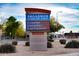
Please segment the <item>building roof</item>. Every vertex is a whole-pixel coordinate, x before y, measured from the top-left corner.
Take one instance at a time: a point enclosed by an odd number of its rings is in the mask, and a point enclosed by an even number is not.
[[[25,8],[26,13],[49,13],[50,15],[51,12],[52,11],[44,9],[34,8]]]
[[[75,35],[79,36],[79,33],[71,33],[71,34],[71,35]],[[69,35],[70,33],[64,33],[66,34],[64,35]]]

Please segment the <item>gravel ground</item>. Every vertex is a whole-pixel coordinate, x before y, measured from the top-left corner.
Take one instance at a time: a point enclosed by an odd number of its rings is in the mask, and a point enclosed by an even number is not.
[[[79,49],[74,49],[64,48],[64,45],[61,45],[58,40],[55,40],[55,42],[52,42],[53,46],[53,48],[48,48],[48,50],[46,51],[31,51],[29,47],[28,46],[24,46],[25,41],[19,41],[18,45],[16,47],[16,53],[7,53],[9,54],[5,53],[6,54],[2,53],[4,54],[0,53],[0,56],[53,56],[64,55],[62,56],[67,55],[71,55],[69,54],[73,55],[77,55],[78,51],[79,53]],[[75,52],[76,54],[74,54]],[[79,54],[78,53],[78,55],[79,55]]]

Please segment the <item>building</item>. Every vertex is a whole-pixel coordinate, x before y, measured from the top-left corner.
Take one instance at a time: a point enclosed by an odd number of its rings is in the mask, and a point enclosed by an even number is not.
[[[79,38],[79,33],[66,33],[63,35],[67,38]]]

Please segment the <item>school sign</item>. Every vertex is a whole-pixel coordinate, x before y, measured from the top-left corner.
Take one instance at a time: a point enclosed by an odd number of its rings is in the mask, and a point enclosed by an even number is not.
[[[50,10],[35,8],[25,8],[26,14],[26,31],[27,31],[31,32],[29,33],[30,39],[30,49],[33,50],[47,50],[47,32],[51,31],[50,30],[50,15],[51,11]]]

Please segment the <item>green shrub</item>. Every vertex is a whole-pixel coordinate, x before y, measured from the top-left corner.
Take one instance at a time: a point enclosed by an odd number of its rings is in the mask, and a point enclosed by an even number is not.
[[[9,44],[3,44],[5,45],[1,45],[0,48],[0,53],[14,53],[16,49],[13,45]]]
[[[30,43],[29,42],[25,42],[25,46],[30,46]]]
[[[75,40],[71,40],[73,41],[68,42],[65,47],[66,48],[79,48],[79,42]]]
[[[54,40],[50,39],[51,40],[47,40],[50,42],[54,42]]]
[[[62,40],[64,39],[58,41],[62,44],[66,44],[66,40]]]
[[[52,43],[51,42],[47,42],[47,48],[52,48]]]
[[[13,45],[17,45],[18,44],[17,41],[13,41],[12,44]]]

